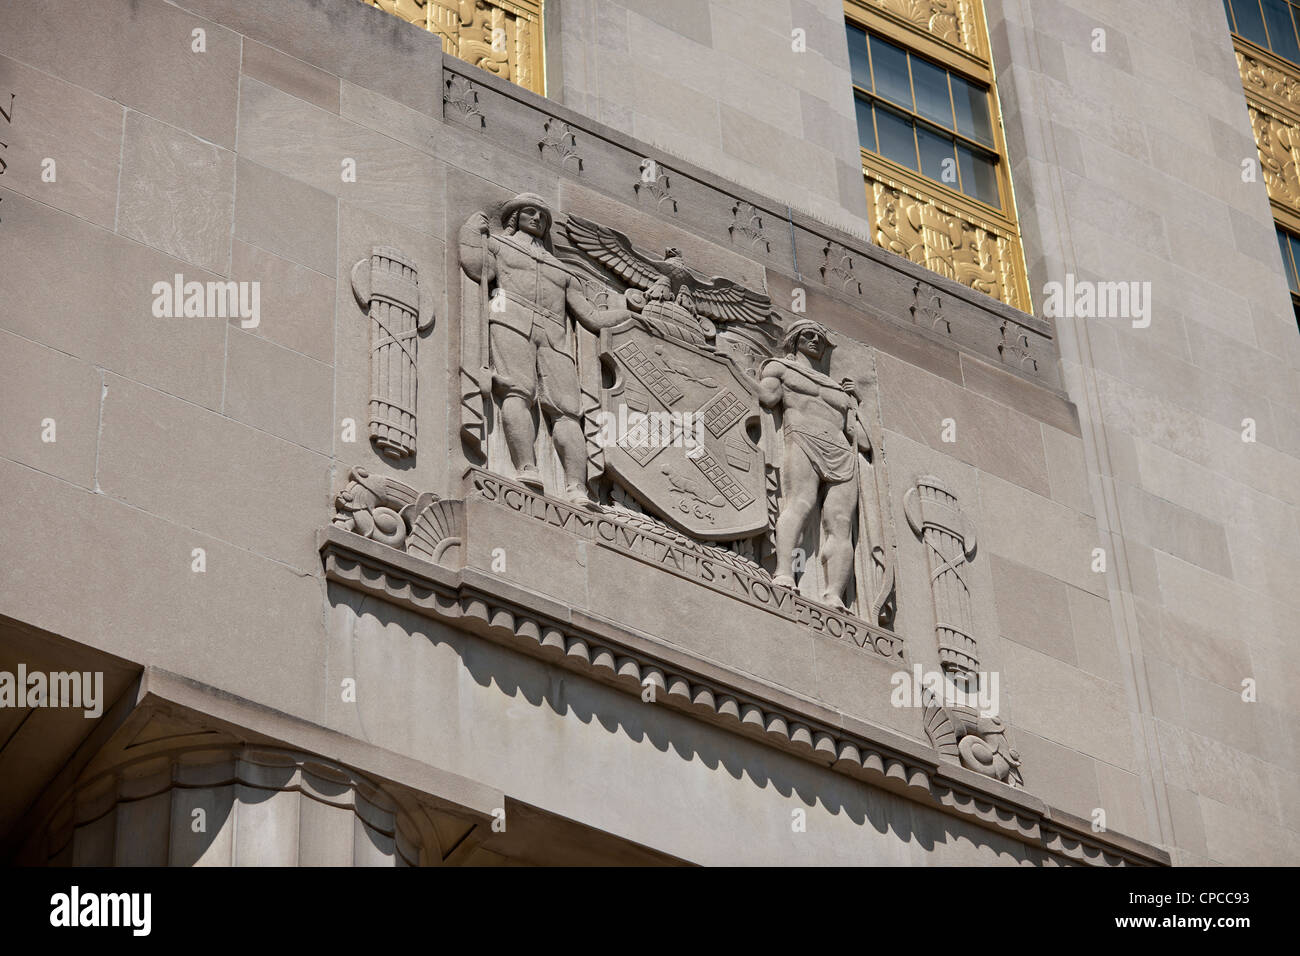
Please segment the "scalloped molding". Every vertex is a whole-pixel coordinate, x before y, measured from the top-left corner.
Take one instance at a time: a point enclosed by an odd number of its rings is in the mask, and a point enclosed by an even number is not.
[[[423,561],[332,526],[317,533],[327,579],[540,658],[638,696],[647,682],[659,689],[659,703],[989,829],[1051,854],[1062,862],[1097,866],[1170,865],[1167,851],[1115,833],[1093,834],[1090,821],[1052,808],[1029,795],[965,769],[941,762],[938,754],[902,737],[722,669],[700,659],[470,568],[457,571]]]

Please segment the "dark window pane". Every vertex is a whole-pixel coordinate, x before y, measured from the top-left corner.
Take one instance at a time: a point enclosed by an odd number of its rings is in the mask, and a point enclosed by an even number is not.
[[[1223,0],[1229,26],[1231,31],[1233,28],[1233,20],[1231,10],[1230,0]]]
[[[1286,260],[1291,276],[1290,281],[1296,282],[1300,286],[1300,276],[1297,276],[1296,270],[1300,267],[1300,239],[1295,236],[1287,233],[1291,250],[1291,257]],[[1300,292],[1300,287],[1295,290]]]
[[[986,91],[956,76],[951,76],[952,91],[957,123],[956,129],[964,135],[993,147],[993,140],[988,101],[988,95]]]
[[[1232,5],[1234,11],[1238,34],[1263,47],[1267,48],[1268,44],[1258,0],[1233,0]]]
[[[907,63],[907,55],[904,50],[872,35],[870,41],[876,93],[910,109],[913,107]]]
[[[1291,292],[1300,292],[1300,286],[1288,246],[1289,246],[1287,234],[1282,229],[1276,229],[1277,237],[1284,267]]]
[[[851,24],[846,24],[848,47],[852,81],[856,85],[866,90],[871,90],[870,69],[866,45],[866,34],[864,30]]]
[[[936,180],[954,189],[958,189],[958,176],[953,142],[950,138],[938,135],[923,128],[917,128],[917,134],[921,164],[921,172],[932,179]]]
[[[949,97],[948,72],[914,56],[911,59],[912,77],[916,100],[916,110],[922,117],[938,123],[949,129],[953,128],[952,106]]]
[[[859,142],[861,147],[872,152],[877,152],[871,105],[859,97],[855,97],[855,102]]]
[[[917,159],[912,122],[885,108],[877,106],[875,112],[880,155],[913,170],[917,170]]]
[[[1000,203],[995,164],[991,160],[964,147],[958,147],[958,151],[961,168],[963,192],[993,207],[1000,207]]]
[[[1300,63],[1300,46],[1298,46],[1290,10],[1284,0],[1263,0],[1263,9],[1272,51],[1281,56],[1296,63]]]

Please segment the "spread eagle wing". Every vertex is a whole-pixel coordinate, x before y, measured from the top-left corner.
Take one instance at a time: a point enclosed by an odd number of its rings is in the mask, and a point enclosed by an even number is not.
[[[723,322],[740,322],[758,324],[768,321],[772,311],[772,304],[769,296],[752,290],[724,278],[704,279],[694,272],[689,283],[699,312],[713,320]]]
[[[661,261],[647,257],[635,250],[630,241],[624,234],[615,230],[570,214],[565,222],[565,231],[575,247],[584,254],[607,268],[625,282],[644,291],[649,289],[662,278]]]

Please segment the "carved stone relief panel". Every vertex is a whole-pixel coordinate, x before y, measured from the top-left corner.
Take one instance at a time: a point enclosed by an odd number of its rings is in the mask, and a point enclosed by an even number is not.
[[[445,89],[443,96],[445,111],[457,117],[468,125],[481,129],[485,127],[486,120],[478,105],[478,91],[470,80],[455,73],[449,73],[444,83]]]
[[[954,494],[934,475],[922,475],[904,497],[904,510],[909,525],[927,549],[937,644],[943,682],[941,687],[928,687],[924,693],[924,726],[932,744],[945,756],[976,772],[1021,787],[1020,756],[1008,743],[1005,724],[996,713],[983,712],[973,702],[982,681],[968,579],[968,566],[976,551],[976,533]]]
[[[771,241],[764,231],[763,217],[752,204],[742,200],[737,200],[732,209],[733,220],[728,229],[734,241],[756,251],[771,253]]]
[[[432,297],[428,286],[420,286],[416,266],[402,251],[386,246],[375,246],[370,257],[356,262],[351,275],[352,287],[358,303],[367,311],[371,326],[371,387],[369,432],[372,442],[383,455],[395,460],[414,456],[416,448],[416,409],[419,335],[429,330],[433,323]]]
[[[641,251],[616,229],[569,214],[559,221],[541,196],[523,194],[470,216],[459,231],[459,259],[465,276],[461,346],[461,434],[469,460],[539,495],[726,552],[756,578],[879,626],[893,624],[894,594],[891,547],[886,541],[875,447],[860,408],[859,384],[872,379],[861,368],[832,370],[831,335],[815,321],[787,322],[765,294],[721,276],[694,272],[678,249],[669,246],[660,257]]]
[[[943,315],[941,295],[928,283],[918,280],[915,284],[913,290],[914,302],[909,308],[913,321],[927,329],[945,334],[951,334],[951,324]]]

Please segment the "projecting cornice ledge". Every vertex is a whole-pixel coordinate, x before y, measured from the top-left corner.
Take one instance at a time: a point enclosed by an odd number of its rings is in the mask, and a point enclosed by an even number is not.
[[[612,622],[582,612],[472,568],[452,570],[333,526],[317,531],[326,579],[573,671],[640,698],[646,684],[656,685],[656,706],[666,706],[1004,835],[1044,851],[1062,862],[1096,866],[1169,866],[1170,854],[1154,846],[1113,832],[1094,833],[1088,820],[1057,810],[1028,794],[940,759],[936,752],[908,738],[832,710]]]

